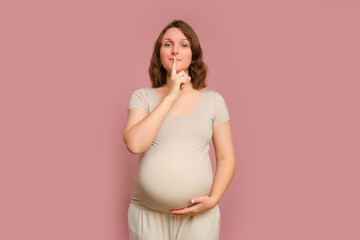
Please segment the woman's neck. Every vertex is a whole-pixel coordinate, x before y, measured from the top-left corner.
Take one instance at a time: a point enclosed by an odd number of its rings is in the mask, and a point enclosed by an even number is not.
[[[182,92],[190,92],[196,89],[193,88],[193,87],[191,82],[190,82],[186,84],[185,85],[182,90]],[[161,87],[163,87],[168,90],[169,90],[169,82],[168,82]]]

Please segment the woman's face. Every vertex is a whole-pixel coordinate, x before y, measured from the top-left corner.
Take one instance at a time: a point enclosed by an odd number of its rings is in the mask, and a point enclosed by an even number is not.
[[[177,73],[183,70],[188,74],[188,69],[190,65],[192,57],[192,53],[189,42],[183,33],[179,28],[172,27],[166,31],[162,39],[162,44],[160,50],[160,56],[162,65],[170,75],[172,67],[174,61],[173,58],[175,56],[177,61],[176,66],[176,71]]]

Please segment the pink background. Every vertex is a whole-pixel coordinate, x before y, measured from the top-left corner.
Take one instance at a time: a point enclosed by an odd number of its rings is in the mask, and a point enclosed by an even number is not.
[[[173,19],[182,19],[189,23],[198,34],[204,53],[204,59],[209,67],[208,88],[220,92],[225,98],[230,112],[237,159],[237,167],[233,181],[220,203],[222,240],[307,240],[351,240],[360,239],[359,152],[360,135],[359,117],[360,63],[360,2],[355,0],[271,1],[263,0],[231,1],[79,1],[9,1],[1,1],[0,10],[1,43],[0,48],[1,161],[0,170],[1,203],[0,208],[0,239],[59,240],[67,239],[106,240],[127,239],[127,211],[138,158],[126,151],[122,138],[130,95],[137,88],[151,86],[147,72],[154,42],[163,27]]]

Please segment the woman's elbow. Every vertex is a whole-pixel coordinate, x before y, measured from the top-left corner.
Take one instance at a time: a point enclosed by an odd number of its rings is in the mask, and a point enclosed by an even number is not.
[[[126,140],[126,138],[124,138],[124,140],[127,150],[131,153],[136,155],[141,153],[142,152],[143,152],[140,146],[138,145],[140,144],[137,144],[131,141]]]
[[[135,155],[137,155],[141,153],[142,152],[135,149],[127,148],[129,152]]]
[[[144,146],[142,141],[137,141],[137,139],[131,138],[133,139],[129,139],[124,133],[124,135],[123,139],[127,149],[130,153],[135,154],[140,154],[146,150]]]
[[[127,148],[127,150],[131,153],[136,155],[141,153],[142,152],[139,147],[134,144],[132,144],[125,142],[125,144]]]
[[[132,142],[132,141],[129,140],[126,134],[126,131],[123,135],[123,140],[128,151],[133,154],[139,154],[139,150],[136,147]]]

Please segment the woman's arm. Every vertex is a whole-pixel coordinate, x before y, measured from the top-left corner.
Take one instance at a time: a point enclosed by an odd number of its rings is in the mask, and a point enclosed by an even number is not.
[[[183,71],[176,73],[176,63],[177,61],[175,57],[172,67],[171,77],[169,82],[168,93],[155,108],[154,110],[147,115],[143,110],[135,109],[130,109],[128,112],[128,117],[126,125],[123,136],[126,146],[129,151],[134,154],[138,154],[144,152],[151,144],[158,132],[161,126],[172,106],[181,93],[186,84],[189,84],[191,77],[189,76]]]
[[[205,196],[195,197],[191,199],[189,203],[195,204],[191,206],[181,209],[176,210],[172,210],[171,213],[175,215],[192,216],[197,215],[204,211],[214,207],[219,202],[230,183],[232,179],[235,169],[235,154],[234,149],[231,129],[230,120],[223,123],[213,126],[213,141],[216,157],[216,173],[211,192],[209,196]]]
[[[223,123],[213,127],[213,141],[216,157],[216,170],[215,177],[212,189],[210,195],[215,201],[214,206],[219,202],[225,192],[231,181],[234,173],[236,164],[235,157],[230,121],[227,121]]]
[[[214,182],[211,191],[210,196],[206,196],[196,197],[192,198],[189,203],[195,204],[191,206],[181,209],[172,210],[171,214],[182,216],[194,216],[199,214],[204,211],[216,206],[224,194],[226,189],[229,185],[234,174],[235,168],[235,154],[231,130],[230,120],[213,126],[213,141],[215,150],[216,160],[216,170]]]
[[[153,111],[148,114],[142,110],[134,108],[135,109],[129,109],[127,121],[124,132],[123,137],[125,143],[127,148],[130,152],[134,154],[138,154],[145,151],[150,145],[154,139],[168,113],[176,99],[170,96],[165,96],[161,101],[155,108]]]

